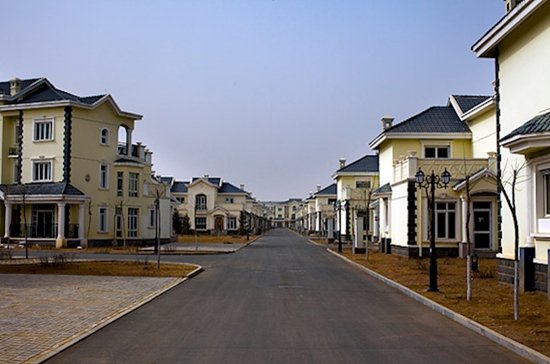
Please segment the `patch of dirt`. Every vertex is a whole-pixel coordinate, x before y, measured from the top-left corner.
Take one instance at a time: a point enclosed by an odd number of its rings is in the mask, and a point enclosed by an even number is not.
[[[519,320],[515,321],[513,317],[513,286],[498,282],[496,270],[496,259],[479,259],[479,273],[474,273],[472,279],[472,300],[466,301],[466,260],[457,258],[438,258],[438,284],[439,292],[426,292],[429,281],[429,258],[412,259],[370,251],[367,261],[364,254],[352,254],[348,247],[342,254],[348,258],[386,277],[410,288],[420,294],[525,345],[550,357],[550,301],[545,292],[530,292],[520,293],[519,300],[520,311]]]

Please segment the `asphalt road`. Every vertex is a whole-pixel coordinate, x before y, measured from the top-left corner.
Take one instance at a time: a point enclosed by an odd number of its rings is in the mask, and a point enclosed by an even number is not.
[[[323,249],[286,230],[277,229],[234,255],[171,257],[204,265],[205,272],[170,291],[56,356],[46,363],[327,363],[515,363],[524,361],[515,355],[405,296],[328,253]]]

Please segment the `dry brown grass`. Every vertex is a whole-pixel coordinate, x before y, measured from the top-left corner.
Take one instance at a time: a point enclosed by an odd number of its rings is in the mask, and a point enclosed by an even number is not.
[[[352,255],[350,249],[345,249],[343,255],[354,261],[407,287],[457,312],[546,355],[550,356],[550,301],[544,292],[528,292],[520,294],[520,318],[517,322],[513,318],[513,287],[509,285],[498,282],[496,271],[496,259],[479,259],[479,273],[474,273],[472,281],[472,301],[466,301],[466,260],[455,258],[438,258],[438,280],[439,292],[427,292],[429,259],[409,259],[377,252],[369,252],[368,262],[363,254]]]
[[[196,240],[199,243],[209,243],[228,244],[237,243],[244,244],[252,240],[257,237],[254,235],[249,235],[249,240],[246,236],[234,235],[236,236],[228,235],[219,235],[221,236],[213,235],[198,235],[195,241],[195,235],[178,235],[177,240],[178,242],[195,243]]]
[[[159,277],[184,277],[197,268],[197,266],[190,264],[172,264],[162,263],[159,271],[156,262],[142,260],[134,262],[109,261],[103,262],[99,261],[81,262],[67,262],[59,264],[20,264],[0,265],[0,273],[40,274],[84,275],[109,276],[136,276]]]

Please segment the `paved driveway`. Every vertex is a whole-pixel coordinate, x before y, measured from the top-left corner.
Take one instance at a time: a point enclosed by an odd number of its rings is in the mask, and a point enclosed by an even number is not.
[[[170,291],[51,359],[49,363],[304,363],[512,363],[523,362],[521,358],[405,296],[294,234],[285,230],[276,230],[235,254],[214,257],[191,257],[195,262],[204,266],[206,271],[192,280]]]

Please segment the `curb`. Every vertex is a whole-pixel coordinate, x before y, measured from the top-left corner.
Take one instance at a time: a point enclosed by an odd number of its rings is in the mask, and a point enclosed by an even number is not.
[[[190,279],[199,274],[204,270],[201,266],[197,266],[197,268],[184,277],[178,278],[173,282],[158,290],[149,294],[140,301],[133,304],[126,308],[107,317],[98,323],[94,324],[89,328],[82,331],[66,339],[59,344],[25,361],[25,363],[40,363],[51,358],[66,349],[89,336],[122,317],[126,315],[149,302],[180,284]]]
[[[327,248],[328,252],[360,269],[388,285],[400,291],[410,298],[412,298],[433,310],[451,319],[465,327],[489,339],[499,345],[504,347],[513,352],[535,363],[546,364],[550,363],[550,358],[522,344],[476,322],[441,305],[396,282],[391,280],[386,277],[367,268]]]

